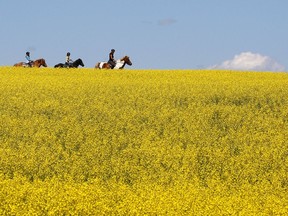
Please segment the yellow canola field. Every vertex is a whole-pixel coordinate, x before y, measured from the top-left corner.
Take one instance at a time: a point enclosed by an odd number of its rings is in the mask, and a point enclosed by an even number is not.
[[[214,70],[124,70],[120,71],[87,69],[22,68],[0,67],[0,215],[210,215],[288,215],[288,73],[241,72]]]

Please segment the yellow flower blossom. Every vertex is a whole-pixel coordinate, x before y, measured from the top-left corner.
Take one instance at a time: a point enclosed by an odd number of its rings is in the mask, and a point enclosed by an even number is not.
[[[124,70],[120,72],[90,69],[18,68],[0,66],[0,215],[254,215],[288,215],[288,142],[288,77],[286,73],[242,72],[219,70]]]

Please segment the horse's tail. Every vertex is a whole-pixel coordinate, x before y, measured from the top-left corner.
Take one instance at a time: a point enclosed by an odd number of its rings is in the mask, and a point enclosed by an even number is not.
[[[98,62],[95,66],[96,69],[101,69],[100,66],[100,62]]]

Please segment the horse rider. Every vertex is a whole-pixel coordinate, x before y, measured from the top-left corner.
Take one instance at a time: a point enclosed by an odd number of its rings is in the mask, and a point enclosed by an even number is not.
[[[72,66],[73,62],[73,61],[70,57],[70,52],[67,52],[66,57],[65,65],[68,67]]]
[[[26,64],[30,67],[32,67],[33,62],[30,57],[30,52],[26,52],[26,57],[25,55],[26,60]]]
[[[112,70],[116,65],[116,60],[114,58],[115,49],[111,49],[111,52],[109,54],[109,58],[108,63],[111,67]]]

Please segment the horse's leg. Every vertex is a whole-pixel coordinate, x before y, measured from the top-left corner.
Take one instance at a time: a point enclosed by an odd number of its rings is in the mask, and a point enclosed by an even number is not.
[[[126,64],[126,62],[120,67],[119,68],[120,70],[124,69],[124,68]]]

